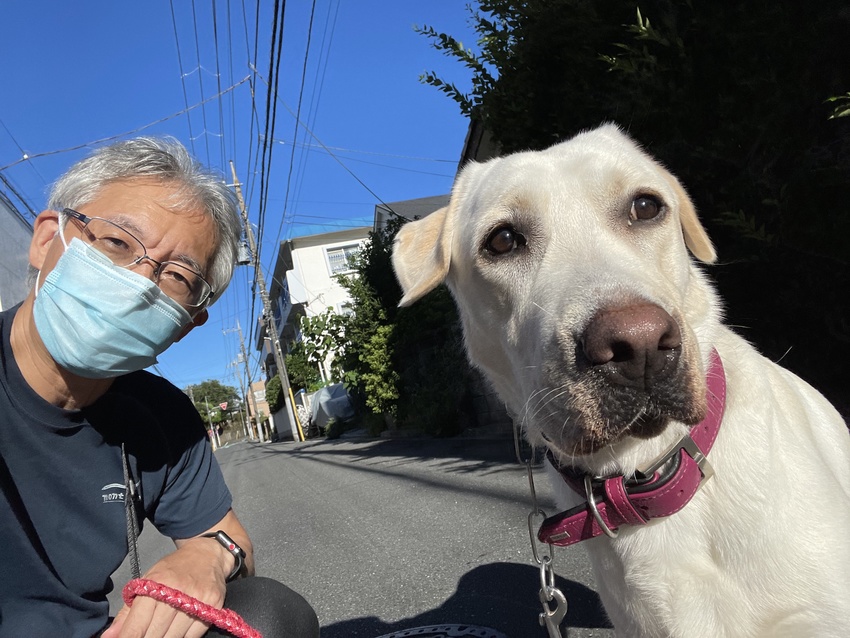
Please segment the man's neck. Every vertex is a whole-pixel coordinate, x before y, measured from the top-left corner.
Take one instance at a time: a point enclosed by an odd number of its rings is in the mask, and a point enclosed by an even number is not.
[[[68,410],[76,410],[91,405],[108,390],[114,379],[90,379],[76,376],[58,366],[46,349],[36,329],[33,314],[33,294],[31,293],[16,313],[12,325],[10,338],[13,355],[25,380],[36,393],[52,405]]]

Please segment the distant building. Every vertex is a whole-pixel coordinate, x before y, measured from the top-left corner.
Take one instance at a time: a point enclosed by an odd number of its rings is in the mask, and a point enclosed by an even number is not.
[[[27,283],[28,259],[28,252],[32,237],[33,231],[31,224],[4,194],[0,192],[0,267],[0,310],[5,310],[15,305],[24,299],[29,291]]]
[[[335,275],[350,272],[348,265],[350,257],[357,252],[371,230],[383,230],[391,218],[400,217],[408,220],[421,219],[450,203],[450,194],[434,196],[381,204],[375,207],[373,226],[297,238],[281,242],[269,293],[282,348],[285,353],[300,337],[300,320],[302,316],[315,316],[332,307],[336,312],[344,312],[350,299],[346,291],[335,281]],[[497,426],[510,431],[512,424],[502,402],[474,368],[470,384],[470,392],[477,425]],[[458,169],[470,161],[485,161],[500,154],[500,148],[480,123],[474,122],[469,127]],[[263,359],[269,378],[278,372],[266,335],[264,322],[260,321],[256,348],[263,352]]]
[[[252,417],[258,417],[262,420],[270,416],[270,411],[266,396],[266,385],[265,380],[261,379],[251,384],[251,390],[253,397],[252,401],[249,400],[249,412]],[[256,405],[257,414],[254,414],[254,409]]]
[[[300,337],[300,321],[302,316],[316,316],[329,309],[343,314],[351,300],[347,292],[336,280],[337,275],[352,273],[351,260],[359,251],[372,229],[367,227],[356,228],[295,238],[281,242],[268,293],[284,354]],[[271,349],[267,343],[265,325],[261,322],[258,331],[257,349],[263,352],[263,360],[269,379],[278,372]],[[327,376],[327,368],[320,371]]]
[[[263,378],[251,384],[251,397],[246,397],[247,401],[246,405],[250,419],[254,423],[259,427],[263,428],[265,433],[263,438],[268,439],[271,435],[270,429],[275,429],[275,422],[266,398],[266,384]]]
[[[388,220],[394,217],[399,216],[409,220],[423,218],[435,211],[449,204],[450,194],[440,195],[376,205],[374,216],[374,229],[379,230],[385,227]]]

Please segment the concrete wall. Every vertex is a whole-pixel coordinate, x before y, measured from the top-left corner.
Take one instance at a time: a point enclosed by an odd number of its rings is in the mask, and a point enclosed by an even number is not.
[[[28,251],[32,236],[32,227],[11,204],[0,193],[0,310],[5,310],[24,300],[29,290],[26,284],[26,280],[28,265]]]

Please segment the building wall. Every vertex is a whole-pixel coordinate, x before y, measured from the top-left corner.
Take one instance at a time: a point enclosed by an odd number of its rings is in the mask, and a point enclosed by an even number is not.
[[[297,246],[292,250],[293,262],[293,269],[286,273],[292,304],[303,303],[307,316],[315,316],[330,308],[337,312],[341,312],[344,305],[351,300],[347,292],[336,280],[329,258],[329,252],[361,244],[368,234],[368,229],[365,229],[361,237],[354,237],[340,241],[317,245]]]
[[[28,251],[32,236],[32,227],[5,197],[0,194],[0,247],[0,310],[8,309],[23,300],[29,291],[26,281],[28,266]]]
[[[251,391],[253,395],[253,401],[249,401],[249,408],[252,416],[254,416],[254,405],[256,405],[257,411],[267,419],[270,415],[269,405],[266,399],[266,391],[265,380],[260,379],[260,380],[253,382],[251,386]]]

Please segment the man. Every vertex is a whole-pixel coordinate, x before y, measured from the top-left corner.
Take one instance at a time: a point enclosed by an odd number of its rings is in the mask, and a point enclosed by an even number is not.
[[[220,296],[230,281],[241,231],[232,194],[219,179],[202,169],[176,141],[142,138],[105,147],[72,167],[53,187],[48,208],[36,218],[28,259],[37,272],[35,285],[24,303],[0,314],[0,546],[3,554],[0,584],[0,638],[40,637],[200,637],[209,627],[164,603],[140,596],[109,623],[107,594],[112,588],[110,577],[134,545],[137,526],[146,518],[174,541],[177,549],[157,563],[143,576],[220,608],[224,604],[251,621],[252,607],[261,613],[264,636],[318,637],[317,616],[302,597],[277,582],[255,577],[251,540],[231,508],[231,497],[209,446],[200,418],[189,400],[169,382],[144,371],[161,352],[207,320],[207,307]]]

